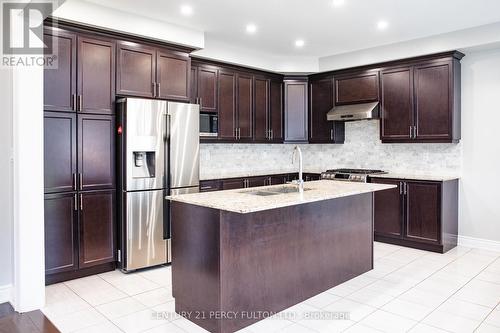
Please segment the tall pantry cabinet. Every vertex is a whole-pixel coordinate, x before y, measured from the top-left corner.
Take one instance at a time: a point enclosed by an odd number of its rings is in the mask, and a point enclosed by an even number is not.
[[[45,241],[46,283],[52,283],[79,276],[86,271],[95,273],[114,269],[115,261],[115,164],[115,120],[114,111],[115,89],[115,42],[106,38],[94,37],[57,28],[45,28],[44,38],[53,39],[58,48],[58,66],[53,69],[46,69],[44,75],[44,125]]]

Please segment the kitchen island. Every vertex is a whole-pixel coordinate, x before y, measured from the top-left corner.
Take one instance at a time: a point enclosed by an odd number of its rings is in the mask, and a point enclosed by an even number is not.
[[[358,183],[324,180],[305,183],[304,193],[298,193],[295,185],[283,185],[182,195],[171,197],[172,231],[172,281],[176,312],[209,331],[219,333],[234,332],[307,299],[372,269],[373,265],[373,192],[395,187],[391,185]]]

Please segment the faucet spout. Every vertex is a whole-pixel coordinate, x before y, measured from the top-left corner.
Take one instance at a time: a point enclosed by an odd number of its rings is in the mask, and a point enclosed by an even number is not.
[[[302,152],[299,146],[295,146],[294,149],[292,159],[292,164],[294,163],[296,155],[298,152],[299,162],[299,178],[296,183],[298,185],[299,189],[299,193],[302,194],[304,190],[303,171],[303,163]]]

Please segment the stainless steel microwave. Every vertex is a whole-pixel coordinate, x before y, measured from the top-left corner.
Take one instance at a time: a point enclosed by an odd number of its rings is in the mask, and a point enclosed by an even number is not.
[[[217,137],[218,135],[218,116],[217,114],[205,113],[200,113],[200,136],[205,137]]]

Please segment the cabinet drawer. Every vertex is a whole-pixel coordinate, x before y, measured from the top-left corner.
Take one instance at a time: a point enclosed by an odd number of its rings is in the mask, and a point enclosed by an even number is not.
[[[207,181],[200,181],[200,192],[204,192],[217,191],[222,190],[222,182],[218,180],[211,180]]]

